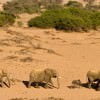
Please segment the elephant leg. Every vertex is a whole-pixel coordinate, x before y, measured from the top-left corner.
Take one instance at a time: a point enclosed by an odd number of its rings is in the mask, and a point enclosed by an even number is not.
[[[50,80],[50,84],[53,86],[54,86],[52,80]]]
[[[46,82],[46,83],[44,87],[46,88],[50,88],[50,84],[51,86],[50,81]]]
[[[48,83],[46,83],[44,87],[44,88],[48,88]]]
[[[91,89],[92,87],[92,82],[88,77],[88,88]]]
[[[1,86],[4,87],[3,78],[2,76],[1,81]]]
[[[49,88],[52,88],[54,87],[54,85],[51,79],[50,78],[50,82],[49,83],[51,84],[47,84],[51,87]]]
[[[9,77],[7,75],[8,87],[10,88],[11,85]]]
[[[51,79],[46,83],[45,88],[53,88],[54,86],[52,80]]]
[[[90,81],[88,84],[88,88],[91,89],[92,87],[92,83]]]
[[[51,79],[50,81],[46,83],[45,88],[51,88],[52,90],[53,86],[53,83]]]
[[[35,88],[39,88],[39,83],[37,82],[36,81],[35,85],[36,83]]]
[[[29,89],[31,87],[32,81],[33,80],[29,80],[28,87]]]
[[[97,84],[97,91],[100,91],[100,79]]]

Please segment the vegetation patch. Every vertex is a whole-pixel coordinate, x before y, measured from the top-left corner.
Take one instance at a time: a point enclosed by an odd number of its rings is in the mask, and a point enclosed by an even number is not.
[[[38,4],[36,0],[12,0],[8,2],[3,5],[4,10],[9,13],[17,14],[26,13],[33,13],[38,12],[40,7],[39,2]]]
[[[82,3],[81,3],[77,1],[70,1],[66,4],[64,5],[67,7],[83,7]]]
[[[0,12],[0,27],[7,25],[12,25],[15,21],[15,16],[14,15],[3,12]]]
[[[87,31],[91,29],[96,29],[100,27],[100,13],[99,11],[95,11],[89,10],[82,8],[69,7],[69,8],[54,9],[46,11],[40,16],[36,17],[37,18],[32,18],[28,23],[29,27],[33,27],[46,28],[55,28],[60,30],[73,31]]]

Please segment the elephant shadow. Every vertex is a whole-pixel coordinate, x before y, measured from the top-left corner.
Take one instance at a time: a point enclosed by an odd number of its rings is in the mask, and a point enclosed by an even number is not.
[[[45,88],[46,83],[42,83],[40,82],[37,84],[41,87]],[[23,81],[23,84],[27,87],[28,87],[29,81]],[[36,88],[36,82],[32,82],[31,86]]]
[[[81,88],[81,87],[88,88],[89,89],[87,81],[86,83],[82,83],[82,81],[80,84],[74,85],[73,84],[69,86],[66,86],[70,89]],[[98,90],[98,83],[93,83],[91,87],[93,89]]]
[[[97,90],[98,88],[98,84],[97,83],[93,83],[91,86],[92,89]],[[88,88],[88,83],[82,83],[81,86],[87,88]]]
[[[81,83],[80,86],[86,88],[88,88],[88,83]]]

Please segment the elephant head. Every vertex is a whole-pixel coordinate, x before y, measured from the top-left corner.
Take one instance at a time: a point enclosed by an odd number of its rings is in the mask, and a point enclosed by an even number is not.
[[[57,88],[60,88],[59,77],[59,76],[56,70],[48,68],[44,70],[45,74],[45,78],[49,80],[49,79],[53,78],[57,78],[57,82],[58,86]]]

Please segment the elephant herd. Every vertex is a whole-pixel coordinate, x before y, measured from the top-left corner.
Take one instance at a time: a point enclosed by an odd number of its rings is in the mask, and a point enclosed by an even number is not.
[[[49,68],[47,68],[43,70],[39,69],[35,69],[30,72],[29,77],[29,79],[28,86],[26,87],[30,88],[33,82],[34,84],[35,82],[35,87],[38,88],[40,83],[43,84],[43,83],[45,84],[44,87],[47,88],[55,88],[59,89],[60,87],[59,78],[60,78],[56,70]],[[88,80],[87,83],[88,88],[92,88],[94,84],[97,86],[97,90],[100,90],[100,71],[99,71],[92,70],[88,71],[86,76]],[[10,89],[11,83],[11,81],[9,77],[7,72],[4,70],[0,70],[0,83],[2,88],[4,85],[4,78],[6,78],[7,84],[6,84]],[[76,85],[74,84],[79,85],[81,86],[81,84],[82,84],[80,80],[74,80],[73,79],[72,84]],[[54,86],[52,80],[52,78],[56,78],[57,80],[57,86]]]

